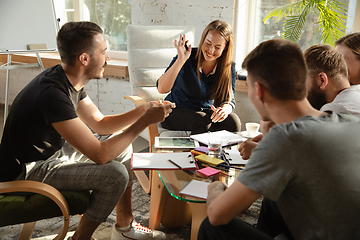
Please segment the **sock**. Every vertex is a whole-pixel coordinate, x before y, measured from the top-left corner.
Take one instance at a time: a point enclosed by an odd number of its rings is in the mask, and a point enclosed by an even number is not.
[[[115,227],[121,231],[126,231],[130,230],[131,226],[132,225],[129,225],[125,227],[119,227],[117,226]]]

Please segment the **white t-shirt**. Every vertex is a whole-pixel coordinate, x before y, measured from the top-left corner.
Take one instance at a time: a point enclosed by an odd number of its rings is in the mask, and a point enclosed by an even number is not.
[[[324,105],[320,110],[321,111],[331,111],[339,113],[348,113],[360,118],[360,85],[356,85],[342,91],[337,95],[333,101]]]

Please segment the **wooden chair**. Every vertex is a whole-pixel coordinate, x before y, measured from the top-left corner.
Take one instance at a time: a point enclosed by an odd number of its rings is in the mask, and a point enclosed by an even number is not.
[[[168,26],[164,25],[156,26],[150,26],[130,25],[126,28],[128,43],[128,64],[130,84],[133,96],[126,96],[123,98],[131,100],[138,106],[152,100],[164,99],[167,94],[160,94],[157,89],[156,82],[160,76],[164,73],[166,69],[177,52],[174,46],[174,40],[179,38],[180,34],[186,34],[186,39],[194,46],[195,26]],[[156,136],[189,136],[191,132],[179,131],[172,131],[162,128],[160,124],[155,124],[148,127],[148,132],[145,136],[149,142],[149,151],[153,152],[153,147]],[[148,177],[144,171],[134,171],[142,187],[146,193],[151,193],[151,170]]]
[[[65,237],[68,231],[70,215],[81,214],[85,212],[90,203],[90,191],[60,191],[45,183],[27,180],[18,180],[20,181],[0,182],[0,227],[24,223],[18,239],[25,240],[30,240],[35,227],[36,221],[59,216],[63,216],[64,225],[59,234],[53,239],[61,240]]]

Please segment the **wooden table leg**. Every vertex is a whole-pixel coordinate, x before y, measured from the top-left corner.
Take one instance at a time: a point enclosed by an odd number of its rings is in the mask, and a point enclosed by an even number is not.
[[[152,176],[151,196],[150,205],[149,223],[149,227],[152,229],[159,229],[162,216],[167,196],[167,191],[164,186],[156,170],[150,170],[153,171]]]
[[[191,206],[192,216],[191,237],[191,240],[196,240],[197,238],[199,228],[203,220],[206,218],[207,214],[207,207],[206,203],[193,203],[189,202],[190,208]]]

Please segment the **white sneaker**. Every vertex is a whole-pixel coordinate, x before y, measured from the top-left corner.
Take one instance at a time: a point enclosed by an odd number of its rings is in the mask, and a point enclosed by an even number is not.
[[[112,228],[111,240],[118,240],[125,239],[129,240],[130,239],[134,240],[161,239],[166,239],[166,235],[163,232],[155,230],[151,230],[150,228],[145,227],[133,220],[128,231],[122,231],[114,225],[113,230]]]

